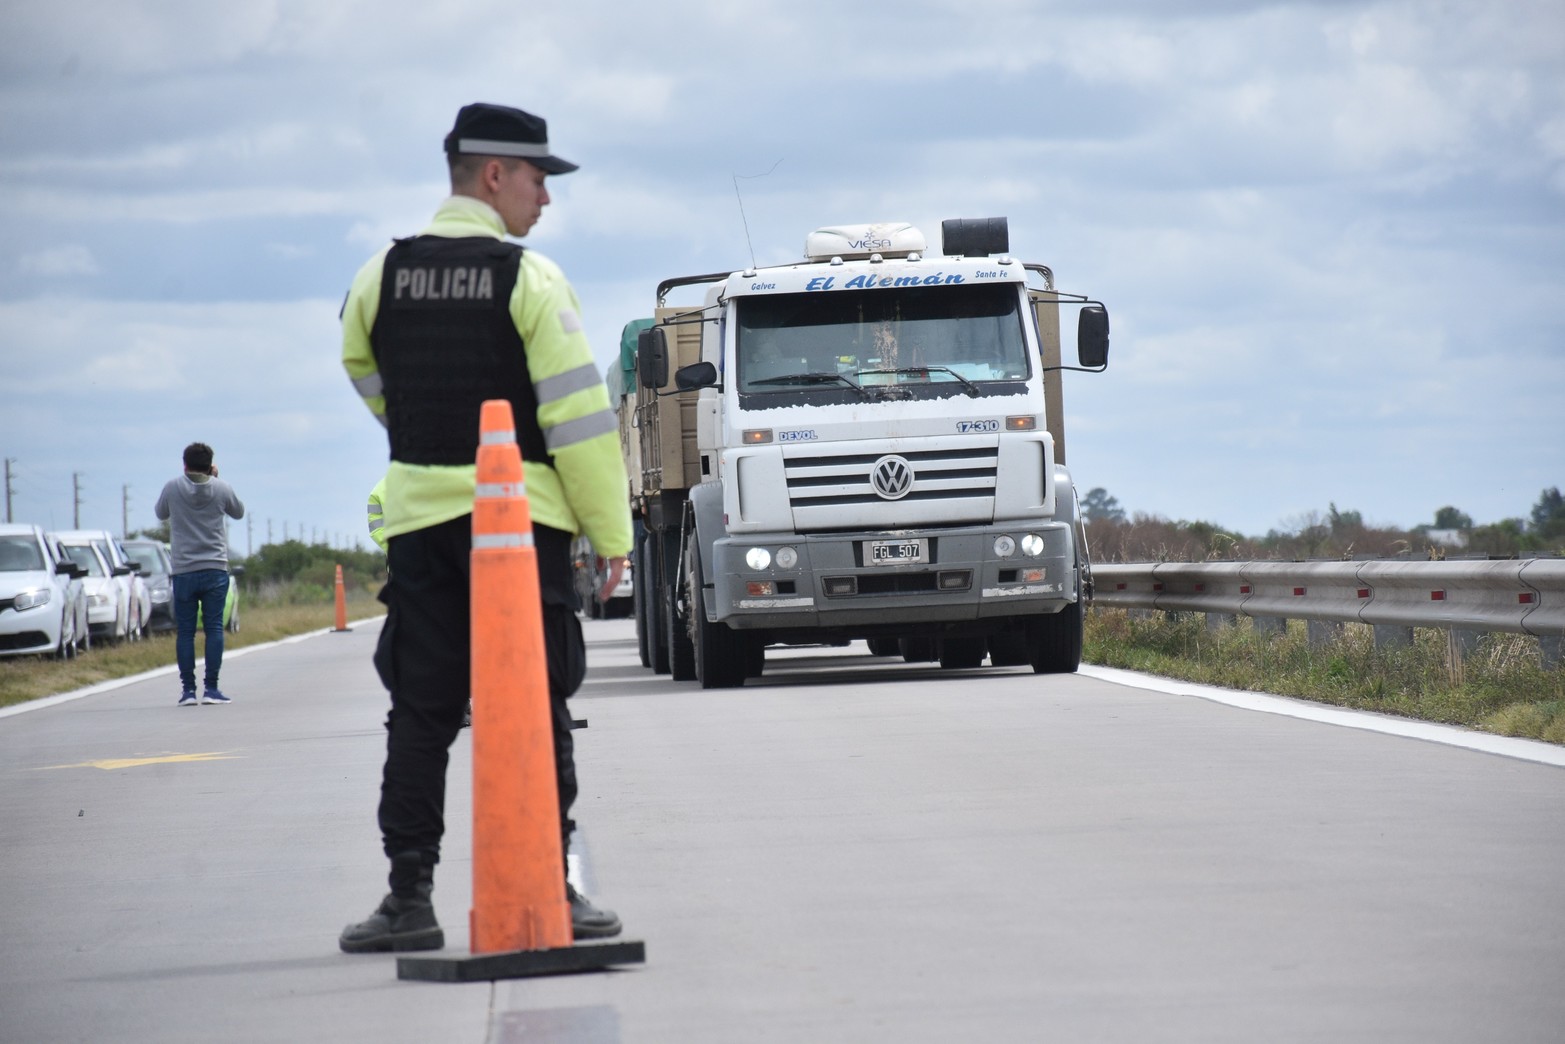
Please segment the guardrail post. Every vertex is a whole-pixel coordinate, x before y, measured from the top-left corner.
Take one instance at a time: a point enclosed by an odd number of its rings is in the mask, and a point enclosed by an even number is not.
[[[1377,624],[1373,626],[1374,640],[1374,646],[1377,650],[1410,647],[1414,644],[1414,629],[1410,627]]]
[[[1306,620],[1307,628],[1307,641],[1310,648],[1315,649],[1320,649],[1328,646],[1340,638],[1343,632],[1343,623],[1336,621],[1312,620]]]
[[[1558,636],[1539,636],[1541,666],[1546,670],[1560,670],[1562,661],[1562,638]]]
[[[1206,613],[1206,626],[1209,631],[1219,631],[1227,627],[1231,627],[1237,625],[1237,616],[1233,614],[1221,613]]]
[[[1285,635],[1287,628],[1287,619],[1282,617],[1258,616],[1252,620],[1254,630],[1258,635],[1279,636]]]

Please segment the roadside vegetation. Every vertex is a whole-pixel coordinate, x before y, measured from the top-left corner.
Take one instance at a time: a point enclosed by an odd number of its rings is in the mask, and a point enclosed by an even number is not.
[[[1469,727],[1493,733],[1565,744],[1565,669],[1544,669],[1536,637],[1505,634],[1487,634],[1463,661],[1453,661],[1444,632],[1417,629],[1412,646],[1376,650],[1369,625],[1345,624],[1336,638],[1318,649],[1308,645],[1305,622],[1292,620],[1284,634],[1257,633],[1248,619],[1212,631],[1202,613],[1140,613],[1119,609],[1094,609],[1088,613],[1084,645],[1084,661],[1222,687],[1298,697],[1329,704]]]
[[[385,607],[374,597],[385,580],[385,559],[379,552],[337,550],[323,544],[306,545],[296,540],[262,547],[251,557],[234,561],[245,568],[238,578],[240,631],[225,634],[225,652],[335,626],[335,576],[337,565],[343,566],[345,603],[349,622],[383,615]],[[151,634],[141,641],[112,644],[95,641],[92,650],[76,658],[62,661],[32,656],[0,658],[0,708],[175,664],[174,631]],[[204,639],[198,634],[195,647],[198,659],[203,655]],[[170,680],[170,692],[177,690],[177,681]]]

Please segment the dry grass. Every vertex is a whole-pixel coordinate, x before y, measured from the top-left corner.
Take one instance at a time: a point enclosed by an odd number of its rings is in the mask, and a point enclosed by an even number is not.
[[[1446,633],[1419,629],[1410,648],[1376,649],[1370,627],[1348,624],[1331,644],[1311,649],[1303,621],[1291,621],[1285,634],[1258,633],[1244,617],[1236,626],[1210,631],[1203,615],[1156,613],[1141,619],[1121,610],[1093,610],[1089,613],[1084,654],[1086,661],[1243,690],[1269,692],[1418,719],[1459,725],[1505,735],[1565,743],[1565,669],[1544,669],[1537,640],[1528,636],[1498,634],[1485,636],[1457,671],[1452,669]]]
[[[8,657],[0,660],[0,708],[175,664],[174,632],[166,632],[139,642],[111,645],[96,643],[91,651],[72,660],[60,661],[37,657]],[[332,627],[336,623],[333,604],[248,604],[240,602],[240,633],[225,635],[225,650],[232,650]],[[347,607],[350,621],[381,615],[385,609],[371,598],[350,599]],[[204,641],[198,634],[196,645],[198,659],[202,652]]]

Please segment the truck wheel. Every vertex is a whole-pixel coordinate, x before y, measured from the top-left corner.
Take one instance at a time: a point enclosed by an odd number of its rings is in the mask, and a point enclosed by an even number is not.
[[[870,654],[876,656],[892,656],[899,655],[901,651],[898,640],[894,638],[883,638],[867,638],[867,643]]]
[[[1031,655],[1027,632],[1023,630],[1012,630],[991,635],[988,639],[988,648],[991,665],[996,667],[1030,665]]]
[[[749,639],[749,644],[746,649],[745,678],[755,678],[763,675],[765,667],[765,654],[766,644],[764,638],[759,635],[751,635]]]
[[[935,639],[924,637],[898,638],[899,649],[905,662],[912,663],[918,663],[935,661],[938,657],[938,644]]]
[[[1037,674],[1074,673],[1078,670],[1081,659],[1084,624],[1084,604],[1079,594],[1077,601],[1054,614],[1037,617],[1034,626],[1035,639],[1032,645],[1032,666]]]
[[[670,664],[665,616],[667,611],[664,584],[661,540],[657,534],[649,532],[646,537],[645,544],[647,570],[645,576],[647,586],[644,596],[646,617],[645,623],[651,668],[658,674],[670,674]]]
[[[674,681],[696,680],[695,653],[689,630],[690,626],[689,614],[694,610],[687,602],[686,613],[681,613],[677,604],[683,578],[676,575],[670,575],[664,591],[664,613],[670,672]],[[670,554],[665,564],[669,570],[677,568],[677,557]]]
[[[690,623],[694,668],[703,689],[741,687],[746,679],[749,660],[750,636],[737,633],[723,623],[708,622],[701,600],[702,579],[698,549],[691,545],[686,552],[691,564],[687,582],[686,602]]]
[[[634,618],[638,653],[642,667],[652,667],[649,645],[647,623],[646,576],[641,571],[647,561],[644,532],[643,528],[639,522],[635,523],[633,555],[634,571],[632,575],[633,583],[632,611]]]
[[[939,643],[939,662],[942,669],[967,669],[979,667],[982,663],[986,649],[985,639],[981,636],[961,636],[941,639]]]

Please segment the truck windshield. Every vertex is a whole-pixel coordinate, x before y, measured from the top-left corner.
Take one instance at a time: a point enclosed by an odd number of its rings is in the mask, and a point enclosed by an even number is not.
[[[738,386],[741,393],[785,393],[797,396],[801,390],[830,389],[838,394],[853,387],[943,385],[938,393],[973,392],[986,381],[1025,381],[1030,374],[1017,286],[1003,284],[968,284],[742,297],[736,301]],[[841,375],[846,379],[834,382],[828,375]]]

